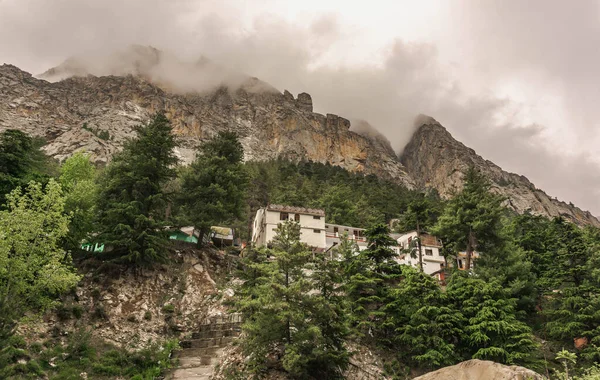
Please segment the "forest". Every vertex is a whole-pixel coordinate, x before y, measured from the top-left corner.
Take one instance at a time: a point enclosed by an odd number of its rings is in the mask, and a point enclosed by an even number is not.
[[[41,151],[44,142],[12,129],[0,134],[0,378],[36,378],[46,373],[50,378],[66,378],[85,367],[99,378],[115,371],[126,378],[154,378],[165,366],[164,349],[157,346],[141,352],[127,352],[116,347],[99,354],[81,342],[65,348],[26,343],[17,331],[23,319],[60,309],[60,295],[72,290],[81,279],[72,258],[94,254],[100,262],[123,266],[134,272],[149,269],[169,258],[169,229],[193,225],[203,239],[213,225],[234,226],[247,241],[254,211],[270,203],[323,208],[328,222],[367,228],[368,249],[361,251],[347,238],[330,255],[315,255],[299,241],[299,226],[291,221],[280,225],[275,243],[270,248],[247,247],[237,269],[235,295],[228,307],[243,314],[244,322],[240,347],[249,359],[244,364],[229,369],[230,378],[262,377],[273,368],[297,379],[341,378],[352,354],[349,343],[370,347],[385,358],[385,374],[401,380],[416,372],[421,373],[474,358],[525,366],[554,379],[595,379],[600,378],[600,230],[592,227],[581,228],[561,218],[550,219],[526,213],[519,215],[507,209],[486,178],[472,168],[465,175],[464,186],[446,201],[434,191],[419,192],[374,176],[366,176],[326,164],[278,160],[262,162],[243,162],[243,149],[235,133],[223,132],[204,140],[190,166],[180,165],[173,150],[179,144],[165,116],[160,114],[136,129],[137,133],[106,167],[96,167],[85,152],[79,152],[59,164]],[[436,235],[444,242],[444,254],[450,263],[458,252],[479,253],[471,270],[448,269],[447,280],[442,284],[418,269],[395,262],[389,225],[393,219],[396,232],[416,229]],[[50,358],[69,350],[81,359],[51,367]],[[107,248],[101,254],[82,251],[82,242],[101,243]],[[24,362],[34,350],[44,353]]]

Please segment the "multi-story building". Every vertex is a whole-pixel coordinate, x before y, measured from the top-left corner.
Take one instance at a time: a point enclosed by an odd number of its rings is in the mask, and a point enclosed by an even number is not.
[[[327,223],[325,227],[326,229],[326,244],[328,249],[338,244],[339,244],[341,236],[345,234],[348,238],[356,243],[360,251],[367,248],[367,243],[366,239],[365,234],[366,229]]]
[[[257,211],[253,226],[252,242],[256,246],[264,246],[269,244],[276,235],[277,225],[288,220],[293,220],[299,223],[301,228],[300,241],[315,249],[326,249],[327,247],[325,228],[325,212],[320,209],[316,209],[279,205],[270,205]]]
[[[445,257],[441,255],[442,242],[436,237],[426,233],[421,233],[421,249],[424,273],[431,275],[445,268],[446,262]],[[401,252],[398,258],[398,263],[419,267],[419,256],[416,231],[410,231],[400,235],[397,239]]]

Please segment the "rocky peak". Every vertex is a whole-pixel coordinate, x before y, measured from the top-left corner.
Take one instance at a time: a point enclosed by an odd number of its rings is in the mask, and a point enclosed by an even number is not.
[[[180,91],[162,81],[140,75],[74,76],[55,82],[37,79],[13,66],[0,68],[0,131],[9,128],[16,128],[33,135],[43,136],[49,143],[44,148],[48,154],[62,160],[76,151],[88,151],[96,162],[107,163],[114,153],[120,150],[125,139],[134,135],[133,127],[147,120],[154,112],[161,111],[167,115],[181,143],[177,153],[183,162],[190,162],[200,141],[222,130],[230,130],[238,133],[245,150],[245,159],[264,160],[284,157],[293,160],[308,160],[340,166],[350,171],[374,174],[412,186],[412,181],[397,157],[368,138],[349,130],[350,120],[331,114],[324,115],[313,112],[312,99],[308,93],[299,94],[296,100],[288,91],[281,93],[265,82],[248,76],[238,83],[215,82],[201,90]]]
[[[442,197],[447,198],[462,188],[464,174],[469,167],[474,167],[483,173],[492,183],[492,190],[507,198],[506,205],[520,213],[528,211],[534,214],[552,217],[561,216],[579,225],[589,225],[600,226],[600,221],[590,213],[582,210],[572,205],[552,198],[533,184],[524,176],[504,171],[497,165],[481,157],[473,150],[457,140],[439,123],[434,119],[421,116],[417,119],[419,124],[412,138],[405,148],[401,156],[401,160],[409,172],[418,187],[436,189]]]

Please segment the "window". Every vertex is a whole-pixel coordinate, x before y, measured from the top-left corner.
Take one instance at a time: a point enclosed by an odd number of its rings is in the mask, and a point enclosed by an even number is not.
[[[458,261],[459,267],[459,269],[463,269],[463,262],[460,258]]]
[[[319,233],[322,232],[318,229],[314,229],[313,232],[315,233]]]
[[[335,231],[333,232],[337,234],[339,232],[339,228],[338,227],[334,227],[333,231]]]
[[[300,214],[295,214],[294,216],[294,220],[297,222],[301,221],[300,220]]]
[[[319,219],[322,217],[318,216],[313,216],[313,219],[321,220]]]
[[[280,220],[288,220],[289,218],[289,214],[285,212],[281,212],[280,215]]]
[[[433,252],[432,249],[425,249],[425,255],[428,256],[433,256]]]

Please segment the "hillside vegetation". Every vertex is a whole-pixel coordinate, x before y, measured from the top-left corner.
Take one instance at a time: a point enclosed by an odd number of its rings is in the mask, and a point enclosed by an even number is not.
[[[174,345],[167,340],[179,335],[162,334],[163,341],[141,347],[105,347],[106,341],[89,345],[86,333],[48,342],[24,339],[21,326],[44,313],[80,315],[67,296],[87,281],[81,275],[119,278],[124,273],[139,279],[173,261],[174,247],[167,234],[173,227],[193,225],[199,233],[199,247],[207,243],[203,238],[213,225],[234,225],[248,238],[248,226],[256,209],[270,203],[324,208],[328,222],[367,228],[368,249],[359,252],[348,238],[326,255],[315,254],[299,241],[299,226],[292,221],[280,225],[276,239],[270,248],[249,247],[244,253],[230,307],[245,316],[240,348],[246,359],[229,366],[229,378],[261,377],[275,370],[295,379],[341,378],[353,353],[347,348],[355,344],[371,348],[386,358],[384,369],[387,376],[402,379],[472,358],[525,366],[552,377],[592,376],[600,359],[600,273],[600,230],[590,227],[582,229],[560,218],[551,219],[527,214],[517,215],[503,207],[504,198],[490,191],[490,181],[473,168],[466,173],[462,190],[445,202],[434,193],[423,194],[377,177],[350,173],[338,167],[308,162],[271,161],[242,163],[243,149],[234,132],[221,132],[201,145],[191,166],[179,166],[173,150],[178,144],[166,117],[158,113],[148,124],[137,127],[137,137],[130,139],[105,169],[95,169],[86,153],[77,153],[59,165],[43,155],[35,141],[21,132],[10,130],[0,134],[0,186],[3,205],[0,215],[0,374],[5,378],[68,378],[78,371],[86,371],[88,378],[110,377],[151,378],[170,364],[165,355]],[[463,250],[475,262],[471,271],[449,270],[445,285],[417,269],[396,263],[388,224],[392,219],[397,230],[417,229],[435,234],[444,241],[444,254],[449,263]],[[102,253],[81,252],[81,242],[105,245]],[[72,256],[91,260],[86,272],[74,266]],[[181,315],[197,313],[201,306],[181,303]],[[93,313],[111,315],[111,303]],[[164,313],[176,312],[176,305],[164,305]],[[113,285],[99,282],[99,293]]]

